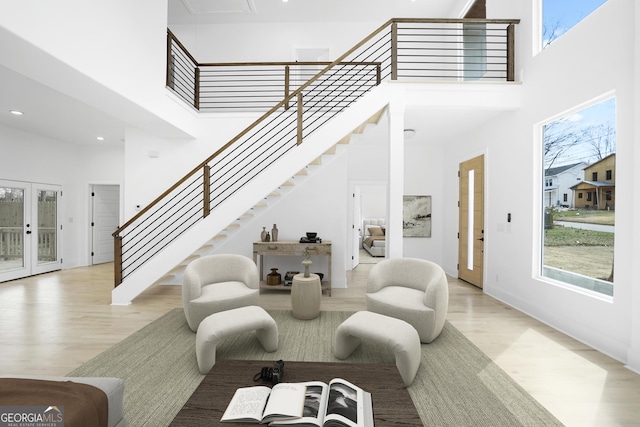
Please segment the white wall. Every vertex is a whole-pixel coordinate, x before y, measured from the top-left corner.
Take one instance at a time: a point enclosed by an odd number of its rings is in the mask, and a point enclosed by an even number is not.
[[[386,197],[386,185],[377,185],[360,185],[361,197],[361,213],[362,219],[367,219],[386,218]]]
[[[155,199],[176,182],[190,172],[198,165],[243,130],[257,118],[256,114],[237,114],[203,117],[198,125],[199,132],[204,137],[193,139],[173,139],[161,138],[137,128],[131,127],[127,129],[125,152],[126,190],[124,200],[124,208],[126,219],[136,214],[136,205],[144,207]]]
[[[167,6],[166,1],[144,0],[133,2],[122,0],[99,2],[75,0],[62,0],[54,2],[36,0],[30,2],[10,1],[0,2],[0,47],[4,48],[0,63],[25,76],[97,108],[117,118],[157,134],[163,133],[168,137],[193,136],[197,131],[197,120],[190,111],[175,103],[165,90]]]
[[[443,226],[444,222],[445,203],[444,194],[444,181],[441,177],[444,173],[444,145],[429,140],[427,135],[416,134],[413,138],[405,142],[405,162],[404,195],[424,195],[431,196],[432,213],[431,222],[431,237],[425,238],[420,237],[403,238],[403,256],[427,259],[440,264],[444,261],[442,248],[445,237]]]
[[[622,0],[610,0],[536,57],[528,55],[533,44],[530,35],[533,23],[528,18],[518,27],[517,48],[524,71],[524,108],[494,120],[448,147],[445,153],[445,194],[457,194],[453,172],[459,162],[483,152],[486,156],[486,231],[485,292],[622,361],[635,362],[633,368],[638,370],[638,326],[634,329],[630,320],[639,307],[637,293],[634,289],[634,260],[640,257],[632,218],[638,179],[635,174],[634,142],[637,138],[633,109],[638,100],[633,88],[637,78],[634,74],[634,19],[637,15],[635,3]],[[611,93],[615,93],[617,106],[617,188],[614,298],[610,299],[539,278],[541,210],[542,171],[539,124],[569,110]],[[493,1],[494,11],[501,5],[509,16],[530,16],[533,5],[530,1],[518,3],[522,10],[516,11],[513,1]],[[452,203],[447,203],[445,233],[450,237],[457,229],[457,210]],[[455,241],[447,240],[444,245],[447,270],[453,269]],[[512,213],[512,222],[507,226],[506,213]]]
[[[187,26],[183,25],[170,25],[171,30],[199,62],[288,61],[295,60],[294,52],[296,48],[328,48],[331,60],[334,60],[384,23],[352,23],[348,25],[341,23],[298,23],[278,24],[232,24]]]
[[[64,193],[62,201],[63,205],[63,268],[67,268],[89,264],[90,260],[89,238],[90,194],[89,189],[91,184],[114,184],[122,186],[124,173],[123,162],[124,150],[122,145],[101,145],[97,141],[94,145],[80,146],[0,126],[0,156],[2,164],[0,171],[0,178],[12,180],[60,185]]]

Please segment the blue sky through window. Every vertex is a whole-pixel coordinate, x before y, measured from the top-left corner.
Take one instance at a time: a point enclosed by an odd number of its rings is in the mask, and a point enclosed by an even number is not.
[[[543,4],[543,36],[542,45],[547,46],[551,41],[556,39],[566,32],[600,6],[606,2],[606,0],[542,0]]]
[[[553,161],[553,166],[559,166],[583,162],[590,164],[599,160],[596,150],[596,145],[605,156],[615,151],[616,133],[616,125],[615,121],[616,109],[615,98],[611,98],[557,120],[545,126],[545,132],[551,132],[550,139],[560,139],[561,134],[572,135],[566,142],[573,141],[570,147],[564,149],[560,155],[554,158],[555,150],[545,159],[545,167],[551,166],[549,161]],[[604,143],[608,140],[609,144]]]

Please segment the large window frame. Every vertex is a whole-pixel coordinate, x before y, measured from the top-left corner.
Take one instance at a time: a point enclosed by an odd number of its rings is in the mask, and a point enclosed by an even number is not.
[[[596,222],[596,218],[587,220],[587,214],[599,215],[605,209],[602,221],[615,221],[615,182],[591,181],[592,177],[609,178],[615,177],[615,97],[610,93],[559,115],[539,124],[540,152],[539,206],[541,217],[539,230],[540,242],[539,259],[534,268],[539,279],[561,285],[577,291],[583,291],[599,297],[614,298],[614,258],[613,243],[616,233],[609,228],[602,230],[583,231],[588,227],[581,221]],[[604,109],[601,117],[606,117],[609,125],[613,113],[613,132],[606,126],[608,134],[613,140],[613,145],[609,144],[609,149],[613,153],[605,152],[598,155],[603,158],[597,159],[596,153],[581,160],[584,161],[593,158],[584,169],[585,174],[581,182],[572,186],[572,206],[561,213],[564,207],[553,208],[549,209],[545,204],[545,191],[548,178],[545,174],[546,168],[551,167],[544,157],[548,152],[549,135],[545,140],[545,134],[553,124],[567,120],[577,114],[586,113],[588,117],[600,108]],[[561,239],[571,239],[569,228],[565,230],[550,231],[558,223],[563,223],[562,219],[571,214],[579,215],[584,214],[581,218],[573,217],[579,222],[560,225],[578,229],[576,235],[585,236],[583,244],[578,243],[583,237],[576,238],[578,248],[572,248],[572,243],[565,247]],[[582,149],[587,143],[594,145],[590,136],[596,125],[592,124],[575,130],[578,143],[573,149]],[[553,158],[562,162],[565,158],[577,161],[572,152],[568,152],[564,158],[562,154]],[[594,274],[594,266],[589,264],[590,256],[600,265],[599,274]],[[559,194],[563,192],[562,184],[560,179],[557,185]],[[592,210],[581,211],[575,209],[580,205]],[[580,261],[585,261],[588,267],[580,266]],[[602,252],[598,246],[604,244]],[[603,274],[605,268],[609,273]]]

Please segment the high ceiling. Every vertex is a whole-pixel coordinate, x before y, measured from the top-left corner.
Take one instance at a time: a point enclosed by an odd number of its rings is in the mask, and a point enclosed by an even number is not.
[[[455,14],[464,7],[469,0],[327,0],[238,0],[169,0],[169,24],[251,23],[280,22],[315,22],[358,21],[383,23],[391,18],[406,17],[459,17]]]
[[[390,18],[422,16],[437,17],[456,17],[469,0],[289,0],[285,3],[281,0],[168,0],[168,18],[170,24],[196,24],[213,23],[334,21],[338,20],[384,22]],[[14,72],[0,64],[0,125],[10,127],[77,144],[122,144],[126,124],[95,108]],[[24,116],[16,116],[8,112],[15,109],[24,111]],[[104,137],[104,141],[97,141],[98,136]]]

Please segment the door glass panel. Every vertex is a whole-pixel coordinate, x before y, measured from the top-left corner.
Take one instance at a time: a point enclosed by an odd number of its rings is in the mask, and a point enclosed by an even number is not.
[[[57,217],[57,192],[49,190],[38,190],[37,206],[38,212],[38,253],[37,258],[39,263],[53,262],[57,260],[57,235],[56,231]]]
[[[24,235],[23,231],[24,227],[25,192],[23,188],[4,187],[0,187],[0,271],[12,270],[24,267]]]

